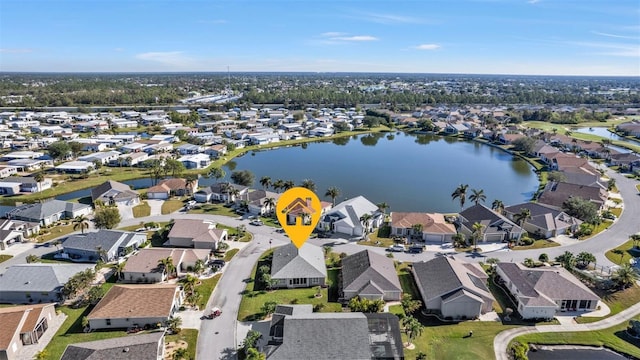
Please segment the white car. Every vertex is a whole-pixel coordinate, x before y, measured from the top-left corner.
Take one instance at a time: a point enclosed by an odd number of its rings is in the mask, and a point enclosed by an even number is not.
[[[405,248],[403,245],[392,245],[386,250],[393,252],[405,252],[406,249]]]

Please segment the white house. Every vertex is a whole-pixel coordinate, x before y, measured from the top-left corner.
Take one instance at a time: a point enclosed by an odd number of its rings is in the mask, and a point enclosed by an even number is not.
[[[384,215],[379,211],[378,206],[374,204],[362,196],[359,196],[354,198],[344,201],[327,212],[320,220],[317,227],[323,231],[330,231],[343,234],[350,236],[363,236],[366,230],[367,232],[380,226],[384,220]],[[365,214],[370,217],[369,221],[364,225],[361,220]]]

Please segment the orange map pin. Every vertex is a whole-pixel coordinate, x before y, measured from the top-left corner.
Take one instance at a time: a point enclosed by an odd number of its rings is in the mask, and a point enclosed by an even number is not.
[[[290,238],[297,248],[300,248],[308,239],[313,230],[319,221],[321,216],[321,204],[319,199],[315,193],[308,189],[300,187],[295,187],[284,192],[280,197],[276,205],[276,211],[278,219],[285,232]]]

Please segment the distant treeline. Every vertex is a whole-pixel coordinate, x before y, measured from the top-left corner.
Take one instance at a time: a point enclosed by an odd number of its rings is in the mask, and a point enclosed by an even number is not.
[[[201,94],[216,93],[230,89],[244,94],[239,103],[231,105],[245,108],[257,104],[280,103],[291,110],[302,109],[311,105],[333,107],[354,107],[360,104],[380,104],[384,108],[399,111],[410,111],[420,106],[444,104],[453,105],[479,104],[496,105],[514,105],[518,104],[547,105],[565,104],[570,105],[618,106],[626,107],[640,104],[640,83],[634,78],[555,77],[403,74],[259,74],[235,74],[229,75],[220,73],[192,74],[5,74],[0,75],[0,106],[21,106],[26,108],[44,106],[81,106],[154,105],[174,104],[196,92]]]

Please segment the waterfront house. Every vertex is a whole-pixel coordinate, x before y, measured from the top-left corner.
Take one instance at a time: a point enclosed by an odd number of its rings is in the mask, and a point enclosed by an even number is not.
[[[83,234],[78,234],[67,237],[63,244],[63,252],[67,258],[77,261],[83,261],[96,262],[100,260],[107,262],[116,260],[135,250],[147,240],[146,233],[130,232],[114,230],[103,230]]]
[[[138,204],[140,199],[139,193],[131,189],[129,185],[111,180],[109,180],[91,190],[91,197],[94,204],[99,199],[103,204],[110,205],[120,204],[122,205],[133,206]]]
[[[93,210],[91,206],[85,204],[69,202],[54,199],[40,203],[28,204],[17,207],[7,212],[6,216],[10,219],[36,223],[42,226],[48,226],[54,224],[59,221],[65,219],[72,219],[78,216],[87,216],[91,214]]]
[[[330,231],[343,234],[350,236],[363,236],[365,232],[369,232],[373,229],[379,227],[382,223],[384,219],[384,215],[379,211],[378,206],[374,204],[362,196],[358,196],[351,199],[346,200],[338,204],[323,215],[318,224],[317,229],[324,231]],[[366,214],[372,216],[367,224],[363,224],[360,219]]]
[[[518,239],[521,235],[523,231],[518,225],[501,214],[481,204],[477,204],[463,210],[459,215],[457,222],[459,227],[458,231],[466,236],[467,240],[471,238],[473,231],[473,224],[478,223],[484,225],[482,236],[479,240],[482,242],[507,241]]]
[[[80,161],[71,161],[59,165],[55,167],[56,171],[69,174],[79,174],[88,173],[94,170],[95,166],[94,162]]]
[[[421,241],[451,242],[456,233],[456,229],[454,225],[446,221],[444,215],[439,213],[398,212],[391,212],[391,235],[413,237]],[[417,230],[419,227],[420,231]]]
[[[529,233],[540,237],[547,238],[553,237],[564,234],[569,234],[575,232],[583,221],[570,216],[562,211],[544,204],[540,203],[527,202],[510,206],[505,208],[504,213],[506,217],[513,221],[515,215],[519,213],[523,209],[529,210],[531,217],[524,222],[523,229]]]
[[[188,155],[182,156],[177,160],[182,163],[187,169],[198,169],[207,168],[211,163],[211,159],[209,155],[198,153],[199,154]]]
[[[583,199],[588,200],[596,204],[599,210],[603,208],[608,196],[606,190],[598,186],[588,186],[572,184],[564,182],[549,182],[538,199],[538,203],[546,204],[558,209],[563,209],[563,203],[571,197],[579,197]]]
[[[161,181],[158,185],[150,187],[147,192],[147,197],[150,199],[163,199],[165,200],[172,196],[183,196],[190,195],[198,186],[198,182],[196,179],[195,183],[190,183],[188,184],[186,180],[181,178],[174,178]]]

